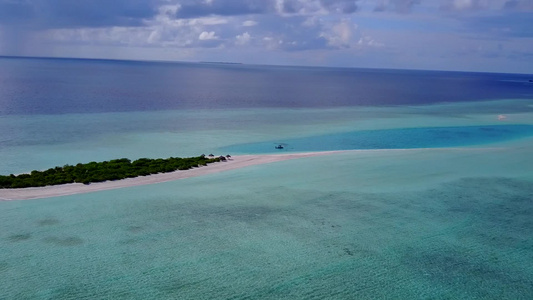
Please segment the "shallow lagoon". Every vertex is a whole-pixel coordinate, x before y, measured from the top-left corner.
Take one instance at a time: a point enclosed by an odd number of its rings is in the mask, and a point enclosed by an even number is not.
[[[244,153],[242,144],[272,143],[267,152],[274,150],[275,142],[317,136],[332,136],[348,132],[412,128],[518,125],[533,125],[531,117],[533,106],[528,100],[508,100],[474,103],[464,103],[418,106],[376,107],[353,107],[322,109],[278,109],[274,108],[254,109],[156,111],[138,112],[46,115],[13,115],[0,118],[1,137],[0,146],[0,168],[3,174],[27,172],[36,169],[47,169],[55,166],[80,162],[99,161],[125,157],[132,159],[144,157],[196,156],[203,153],[226,154],[229,147]],[[497,120],[499,114],[505,114],[509,117],[502,121]],[[492,140],[497,142],[506,138]]]
[[[4,229],[0,235],[0,289],[6,299],[178,298],[182,299],[243,298],[285,299],[344,298],[529,299],[533,297],[533,244],[529,236],[533,228],[533,160],[533,139],[525,138],[468,147],[425,149],[361,151],[275,163],[167,183],[49,199],[0,203],[0,216]],[[30,136],[26,139],[17,139],[17,144],[3,144],[1,169],[19,172],[80,161],[128,157],[162,157],[215,152],[230,145],[333,134],[347,131],[446,126],[532,125],[531,103],[526,101],[498,101],[481,104],[462,104],[433,106],[300,110],[287,109],[169,112],[61,115],[30,118],[12,116],[9,123]],[[50,136],[35,137],[44,123]],[[127,121],[142,117],[142,126]],[[497,114],[506,114],[506,121],[498,121]]]
[[[533,136],[533,126],[527,125],[487,125],[483,126],[443,127],[426,127],[372,130],[363,130],[306,137],[293,139],[269,141],[257,143],[238,144],[222,148],[225,152],[238,153],[259,153],[293,151],[299,152],[322,151],[351,150],[378,149],[409,149],[432,148],[444,148],[477,145],[483,145],[512,140]]]

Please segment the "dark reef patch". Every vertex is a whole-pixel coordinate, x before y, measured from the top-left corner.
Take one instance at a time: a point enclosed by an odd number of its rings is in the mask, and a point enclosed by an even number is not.
[[[8,263],[4,261],[0,261],[0,272],[3,272],[8,270],[10,266],[9,265]]]
[[[9,241],[14,242],[18,242],[28,240],[31,238],[31,234],[27,233],[23,233],[25,234],[20,234],[10,235],[8,238]]]
[[[126,228],[126,232],[127,231],[131,233],[138,233],[142,231],[143,229],[143,227],[141,226],[129,226]]]
[[[139,240],[137,239],[126,239],[124,240],[120,240],[118,243],[121,245],[129,245],[134,244],[139,242]]]
[[[59,246],[75,246],[80,245],[84,243],[83,239],[82,239],[78,237],[67,237],[63,238],[57,237],[48,237],[43,239],[44,242],[52,244]]]
[[[250,223],[258,222],[267,219],[272,215],[280,212],[279,210],[266,206],[254,206],[234,205],[236,206],[214,207],[202,207],[190,209],[190,215],[199,219],[214,219],[243,222]]]
[[[37,223],[41,226],[50,226],[59,224],[61,222],[57,219],[53,218],[48,218],[46,219],[41,220]]]

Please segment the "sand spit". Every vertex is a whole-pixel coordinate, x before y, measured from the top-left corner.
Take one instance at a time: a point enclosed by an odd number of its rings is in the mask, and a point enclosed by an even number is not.
[[[86,193],[128,187],[158,183],[206,175],[250,166],[300,158],[318,156],[338,153],[346,151],[326,151],[324,152],[294,153],[280,154],[252,155],[248,155],[236,156],[224,162],[214,163],[206,166],[183,171],[177,171],[169,173],[163,173],[126,179],[115,181],[108,181],[86,185],[78,183],[41,187],[26,188],[18,189],[0,189],[0,201],[37,199]]]

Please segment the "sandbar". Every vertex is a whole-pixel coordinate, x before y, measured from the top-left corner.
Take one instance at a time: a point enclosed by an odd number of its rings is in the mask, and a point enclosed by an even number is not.
[[[14,189],[0,189],[0,201],[23,200],[37,199],[71,195],[122,188],[143,185],[165,182],[217,173],[235,169],[293,159],[341,153],[347,151],[325,151],[321,152],[291,153],[256,155],[242,155],[232,157],[228,160],[211,164],[197,168],[186,170],[167,173],[162,173],[114,181],[109,181],[89,184],[75,183],[60,185]]]

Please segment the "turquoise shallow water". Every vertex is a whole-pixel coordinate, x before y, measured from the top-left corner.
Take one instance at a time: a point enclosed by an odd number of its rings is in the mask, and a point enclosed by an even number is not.
[[[257,143],[239,144],[222,148],[222,152],[241,153],[255,153],[278,152],[278,150],[304,152],[317,151],[351,150],[372,149],[399,149],[432,148],[467,146],[488,144],[533,136],[533,126],[527,125],[488,125],[486,126],[439,127],[426,127],[376,130],[366,130],[331,134],[292,139],[284,139]]]
[[[533,138],[519,135],[512,139],[498,139],[473,147],[426,149],[360,151],[273,163],[173,182],[56,198],[0,203],[0,217],[3,229],[0,233],[0,298],[11,299],[458,299],[533,299],[533,241],[530,236],[533,229]],[[10,172],[26,171],[35,165],[46,167],[73,161],[143,156],[152,157],[213,151],[233,145],[317,136],[325,136],[360,130],[384,130],[398,128],[517,125],[533,125],[533,116],[523,107],[531,104],[501,101],[468,108],[467,104],[404,108],[366,108],[335,110],[254,110],[206,112],[190,111],[189,118],[199,122],[186,128],[180,112],[154,112],[144,116],[147,127],[142,129],[124,123],[136,114],[113,114],[114,118],[97,115],[66,115],[41,117],[52,132],[39,143],[24,142],[3,146],[1,168]],[[69,118],[88,124],[102,118],[113,124],[124,124],[112,131],[95,130],[83,140],[77,137],[75,128],[62,128],[60,124]],[[37,135],[40,120],[12,117],[18,121],[11,125]],[[507,115],[505,122],[496,120],[501,112]]]

